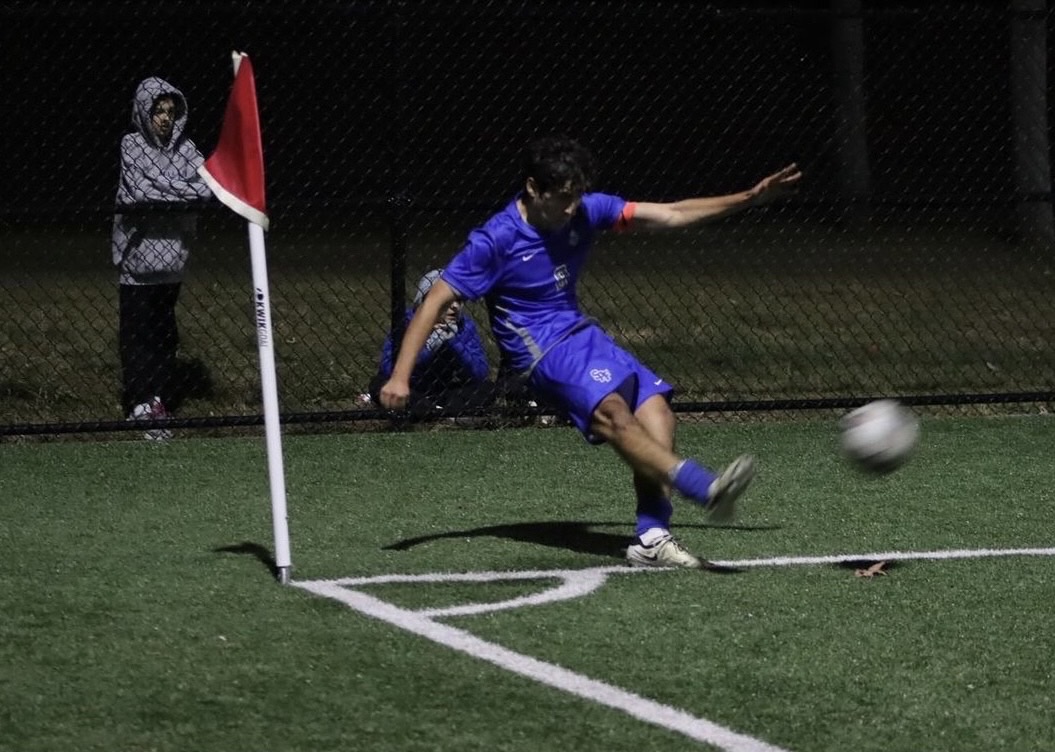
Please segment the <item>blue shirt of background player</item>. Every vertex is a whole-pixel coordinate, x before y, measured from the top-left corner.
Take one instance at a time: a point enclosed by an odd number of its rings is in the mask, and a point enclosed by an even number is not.
[[[463,298],[468,300],[485,299],[495,340],[505,356],[505,364],[516,372],[526,372],[551,347],[572,333],[593,322],[580,311],[577,295],[577,281],[598,230],[628,225],[634,205],[617,196],[600,193],[585,193],[577,212],[566,225],[554,232],[540,232],[521,217],[515,197],[506,207],[469,235],[467,243],[445,268],[441,277]]]

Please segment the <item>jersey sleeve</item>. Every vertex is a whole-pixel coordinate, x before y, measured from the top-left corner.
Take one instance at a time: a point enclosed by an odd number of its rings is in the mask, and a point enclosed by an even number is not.
[[[484,227],[472,231],[465,245],[444,268],[442,277],[464,300],[475,300],[481,298],[497,283],[501,270],[501,250],[499,241],[493,232]]]
[[[632,219],[636,204],[614,195],[599,193],[592,193],[584,196],[583,203],[590,221],[591,226],[598,229],[616,228],[617,230],[626,229]]]

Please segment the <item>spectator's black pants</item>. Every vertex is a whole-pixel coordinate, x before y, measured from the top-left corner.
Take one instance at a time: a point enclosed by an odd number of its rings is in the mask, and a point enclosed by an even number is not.
[[[155,285],[120,285],[119,298],[119,350],[122,372],[122,404],[127,415],[136,404],[149,401],[156,395],[164,401],[169,398],[169,381],[175,365],[179,339],[175,315],[175,309],[180,289],[180,283]]]

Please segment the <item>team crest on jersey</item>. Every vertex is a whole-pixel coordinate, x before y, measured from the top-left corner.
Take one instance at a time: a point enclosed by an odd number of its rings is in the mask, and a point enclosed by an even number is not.
[[[561,264],[554,269],[554,277],[556,286],[558,290],[563,289],[569,284],[569,272],[566,264]]]
[[[595,369],[590,369],[590,375],[592,379],[600,383],[609,383],[612,379],[612,375],[609,369]]]

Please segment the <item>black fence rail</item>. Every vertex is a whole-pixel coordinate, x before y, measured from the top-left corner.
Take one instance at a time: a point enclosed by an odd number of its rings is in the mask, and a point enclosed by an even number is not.
[[[738,191],[792,160],[806,173],[794,199],[697,228],[661,234],[611,234],[600,238],[580,288],[582,308],[677,388],[675,409],[693,413],[845,407],[875,396],[897,396],[921,406],[1055,401],[1055,254],[1052,228],[1048,41],[1053,18],[1043,1],[974,4],[807,2],[702,5],[682,2],[410,2],[174,2],[159,7],[123,1],[0,3],[0,79],[5,115],[0,121],[0,157],[8,172],[0,192],[0,435],[115,430],[156,391],[176,427],[238,426],[260,423],[261,401],[245,223],[214,201],[163,207],[146,191],[118,193],[136,86],[156,76],[183,94],[165,114],[152,96],[142,117],[170,117],[206,156],[216,143],[231,78],[230,50],[245,50],[253,58],[263,131],[271,225],[267,240],[280,397],[287,423],[318,424],[386,418],[370,399],[387,333],[400,330],[422,274],[443,266],[477,225],[519,190],[518,154],[538,134],[564,132],[591,146],[601,165],[600,189],[634,200],[659,201]],[[513,424],[548,412],[501,375],[482,302],[464,307],[479,329],[493,400],[452,402],[435,416],[475,415]],[[172,274],[132,279],[119,274],[112,240],[118,213],[134,231],[166,222],[180,242],[151,259]],[[159,304],[152,282],[176,287],[175,321],[156,319]],[[172,358],[135,347],[150,332],[164,334]],[[184,266],[163,261],[172,249],[187,253]]]

